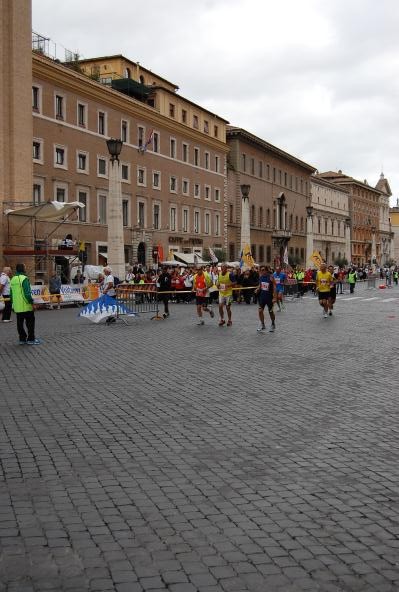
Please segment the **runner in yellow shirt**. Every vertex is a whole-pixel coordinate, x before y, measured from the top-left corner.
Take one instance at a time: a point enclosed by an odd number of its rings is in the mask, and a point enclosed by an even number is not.
[[[234,284],[236,280],[234,274],[229,272],[226,264],[222,264],[221,271],[218,275],[217,284],[216,284],[219,290],[219,311],[220,317],[219,326],[223,326],[225,324],[224,315],[224,307],[226,308],[227,318],[228,316],[227,326],[231,326],[232,324],[231,303],[232,305],[232,289]]]
[[[328,313],[330,292],[330,286],[335,281],[333,277],[329,271],[327,271],[327,267],[326,263],[321,263],[320,269],[317,273],[316,278],[316,292],[317,290],[320,305],[323,309],[323,317],[326,318],[328,317]]]

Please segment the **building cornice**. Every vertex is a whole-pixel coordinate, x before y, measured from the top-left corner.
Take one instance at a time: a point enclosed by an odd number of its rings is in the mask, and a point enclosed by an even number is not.
[[[273,153],[282,158],[299,166],[312,173],[316,172],[316,168],[295,157],[260,138],[241,128],[235,127],[227,127],[226,132],[226,136],[227,140],[232,139],[241,139],[263,150],[266,150]]]
[[[335,185],[345,185],[349,186],[353,185],[361,187],[379,195],[381,195],[381,191],[365,183],[353,178],[346,175],[340,174],[337,173],[336,177],[332,172],[330,176],[328,173],[321,173],[320,176],[315,174],[315,178],[329,181]],[[326,174],[326,177],[322,176]]]
[[[194,143],[202,143],[218,151],[226,153],[230,150],[227,144],[215,138],[203,134],[180,123],[170,119],[162,115],[152,107],[125,95],[67,67],[41,55],[32,53],[32,75],[68,90],[82,97],[100,102],[134,117],[143,118],[155,128],[160,127],[165,128],[173,134],[179,133]]]
[[[345,195],[349,195],[350,191],[345,188],[338,186],[334,183],[327,180],[313,175],[312,177],[311,175],[311,183],[324,186],[328,188],[333,189],[336,191],[344,193]]]

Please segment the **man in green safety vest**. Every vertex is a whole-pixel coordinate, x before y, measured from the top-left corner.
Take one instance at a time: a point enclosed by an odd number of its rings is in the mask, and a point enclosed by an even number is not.
[[[350,289],[350,293],[353,294],[357,278],[356,270],[353,268],[349,270],[348,275],[348,282]]]
[[[20,263],[16,265],[16,273],[10,281],[10,295],[12,306],[17,318],[17,328],[19,336],[19,343],[22,345],[37,345],[42,342],[35,338],[35,323],[34,306],[29,279],[26,275],[25,265]],[[27,331],[24,326],[25,322]]]

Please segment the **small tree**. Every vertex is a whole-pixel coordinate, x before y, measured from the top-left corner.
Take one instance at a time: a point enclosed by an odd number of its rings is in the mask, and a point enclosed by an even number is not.
[[[346,266],[347,266],[348,262],[346,258],[344,257],[338,257],[334,259],[334,264],[339,267],[342,268]]]

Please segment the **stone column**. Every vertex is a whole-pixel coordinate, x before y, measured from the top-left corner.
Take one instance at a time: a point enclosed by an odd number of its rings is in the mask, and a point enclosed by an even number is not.
[[[109,184],[108,207],[108,265],[111,267],[113,274],[122,280],[125,276],[124,234],[122,211],[122,201],[120,171],[119,159],[111,159],[109,163]]]
[[[350,219],[346,219],[345,222],[345,257],[349,263],[347,264],[351,264],[352,260],[351,249],[351,240],[350,223]]]
[[[305,265],[307,266],[311,264],[310,257],[314,250],[313,224],[313,208],[309,205],[307,208],[307,217],[306,230],[307,234],[306,236],[307,240],[306,245],[306,257],[305,261],[306,261]]]
[[[241,253],[244,249],[247,244],[251,248],[250,223],[249,193],[250,187],[249,185],[241,185],[241,192],[242,196],[241,205],[241,227],[240,251]]]
[[[373,269],[375,268],[375,264],[377,256],[376,249],[376,228],[374,227],[372,227],[372,236],[371,255],[371,263],[373,267]]]
[[[30,0],[0,0],[0,158],[0,261],[3,262],[3,242],[8,239],[9,244],[25,243],[25,247],[33,246],[27,236],[21,238],[16,235],[20,227],[10,220],[10,233],[8,237],[7,217],[2,215],[4,209],[21,207],[22,202],[32,202],[32,182],[33,178],[32,151],[33,124],[32,111],[32,25]],[[32,272],[33,262],[23,258],[27,265],[28,273]]]

